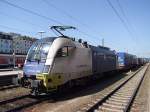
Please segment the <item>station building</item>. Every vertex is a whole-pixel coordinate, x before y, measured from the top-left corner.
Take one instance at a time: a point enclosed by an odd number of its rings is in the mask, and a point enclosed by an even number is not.
[[[4,34],[0,32],[0,53],[3,54],[11,54],[13,51],[13,40],[12,36],[8,35],[9,34]]]
[[[19,65],[17,64],[23,65],[24,62],[28,51],[31,46],[37,39],[26,36],[23,36],[19,34],[13,33],[8,33],[0,32],[0,67],[3,66],[8,66],[6,65],[10,66],[14,64],[14,59],[15,61],[15,65]]]
[[[18,55],[22,54],[20,55],[26,55],[27,54],[29,49],[36,40],[37,39],[25,36],[14,36],[13,39],[13,45],[15,52],[14,50],[15,54],[20,54]]]

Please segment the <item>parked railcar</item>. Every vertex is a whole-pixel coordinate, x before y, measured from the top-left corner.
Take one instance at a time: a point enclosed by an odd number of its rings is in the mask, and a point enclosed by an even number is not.
[[[138,57],[136,55],[135,60],[135,67],[138,67]]]
[[[131,55],[131,59],[132,63],[131,68],[134,68],[138,66],[138,59],[136,55]]]
[[[144,64],[148,63],[149,61],[149,59],[148,58],[144,58]]]
[[[149,60],[148,58],[143,58],[139,57],[138,60],[139,66],[142,66],[150,61]]]
[[[85,42],[84,43],[75,41],[69,38],[59,37],[55,38],[49,37],[37,41],[30,49],[27,56],[24,66],[23,70],[23,74],[19,74],[20,79],[14,79],[14,82],[19,83],[21,86],[31,88],[32,92],[32,93],[37,94],[44,92],[49,92],[54,91],[58,89],[67,84],[68,85],[72,83],[72,82],[76,84],[82,81],[82,82],[87,78],[92,77],[96,75],[101,75],[102,73],[111,71],[116,70],[117,62],[117,58],[115,53],[108,48],[102,47],[96,47],[89,45]]]
[[[12,54],[0,54],[0,68],[9,67],[13,64],[13,59],[11,55]]]
[[[26,57],[26,55],[15,55],[15,59],[13,54],[0,54],[0,68],[3,68],[10,67],[14,66],[14,59],[15,61],[15,66],[19,66],[18,65],[21,67],[22,67],[25,61]]]
[[[118,60],[118,69],[121,70],[122,69],[123,70],[132,68],[136,63],[136,58],[132,55],[125,52],[117,52]]]
[[[15,65],[19,67],[23,67],[26,57],[26,55],[16,55],[15,58]]]
[[[114,51],[110,51],[110,49],[106,47],[98,46],[99,47],[91,46],[90,47],[92,51],[92,70],[93,74],[97,74],[106,72],[111,71],[115,71],[117,67],[117,57]]]
[[[139,66],[142,66],[144,62],[143,63],[143,58],[138,58],[138,62]]]

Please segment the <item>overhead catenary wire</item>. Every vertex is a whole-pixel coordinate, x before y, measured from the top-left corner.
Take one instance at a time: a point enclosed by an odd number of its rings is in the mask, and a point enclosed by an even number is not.
[[[4,3],[11,6],[21,10],[25,12],[27,12],[34,15],[38,16],[47,20],[49,20],[58,24],[63,25],[63,23],[61,23],[61,22],[54,19],[48,17],[40,14],[31,10],[25,8],[18,5],[12,3],[6,0],[0,0],[0,2]]]
[[[41,0],[44,2],[49,6],[53,7],[55,9],[61,13],[62,13],[69,18],[79,24],[85,27],[86,28],[87,28],[94,31],[95,32],[90,26],[82,22],[78,19],[75,17],[71,15],[66,11],[60,8],[59,8],[53,4],[51,3],[49,2],[51,1],[45,0]],[[83,31],[81,31],[78,27],[78,31],[83,34],[87,36],[93,37],[99,39],[101,39],[99,37],[88,34]],[[99,32],[98,31],[98,33],[99,33]]]
[[[62,13],[73,20],[74,21],[81,24],[83,26],[90,27],[88,25],[82,22],[78,19],[75,17],[71,15],[67,12],[64,10],[60,8],[59,8],[53,4],[51,3],[49,2],[51,1],[45,0],[41,0],[44,2],[49,6],[53,7],[55,9],[61,13]]]
[[[134,34],[133,35],[135,34],[133,27],[133,26],[129,20],[121,4],[119,0],[116,0],[118,5],[121,12],[124,17],[124,18],[126,21],[128,25],[129,27],[130,25],[130,28]],[[137,36],[136,35],[136,37],[137,37]]]
[[[16,16],[12,16],[11,14],[11,16],[6,13],[2,12],[1,10],[0,13],[1,16],[11,17],[11,19],[22,22],[23,23],[29,24],[29,25],[37,28],[40,29],[44,27],[45,29],[45,26],[40,24],[36,24],[30,21],[20,18]],[[13,30],[15,30],[28,33],[33,33],[28,31],[23,30],[23,31],[18,28],[14,28],[7,26],[2,26],[4,25],[0,26],[1,27]],[[38,33],[35,33],[36,31],[34,32],[35,34],[35,35]]]
[[[119,1],[120,0],[116,0],[121,12],[124,17],[124,18],[128,24],[129,25],[131,26],[131,24],[128,19],[126,15],[122,6]]]
[[[132,34],[133,34],[130,30],[128,26],[124,20],[120,15],[119,13],[110,1],[111,0],[107,0],[107,1],[109,5],[115,13],[120,20],[123,25],[133,40],[135,41],[135,39],[134,39]]]
[[[31,32],[25,31],[21,29],[16,28],[3,25],[0,25],[0,27],[12,30],[16,30],[20,32],[28,33],[32,33]]]
[[[77,30],[78,32],[91,38],[92,37],[94,37],[89,34],[85,32],[78,29]],[[93,39],[97,40],[94,38],[93,38]],[[91,40],[90,42],[92,43]]]
[[[5,13],[0,11],[0,15],[2,16],[11,17],[11,19],[13,19],[19,21],[23,23],[27,23],[28,24],[39,28],[44,27],[46,27],[39,24],[35,24],[27,20],[21,18],[15,17],[17,16],[12,16],[11,14],[11,16]]]
[[[0,2],[4,3],[11,6],[21,10],[29,13],[37,16],[43,18],[47,20],[49,20],[53,22],[58,24],[63,25],[63,23],[61,23],[61,22],[54,19],[46,16],[33,11],[22,7],[20,6],[7,1],[8,0],[0,0]]]

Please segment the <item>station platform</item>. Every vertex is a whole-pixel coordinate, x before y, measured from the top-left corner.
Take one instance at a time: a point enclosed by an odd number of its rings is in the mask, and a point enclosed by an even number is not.
[[[13,69],[9,68],[5,69],[0,69],[0,72],[7,71],[13,71]]]
[[[15,75],[19,74],[17,73],[22,73],[24,71],[20,70],[16,70],[14,71],[0,71],[0,76]]]

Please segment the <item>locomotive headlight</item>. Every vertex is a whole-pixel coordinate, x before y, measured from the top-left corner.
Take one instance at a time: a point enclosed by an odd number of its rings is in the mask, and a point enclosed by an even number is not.
[[[51,65],[45,65],[43,71],[43,73],[48,73],[51,67]]]

